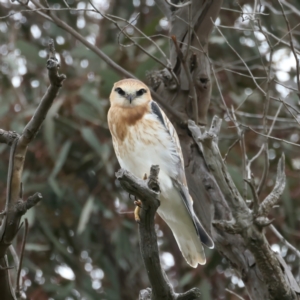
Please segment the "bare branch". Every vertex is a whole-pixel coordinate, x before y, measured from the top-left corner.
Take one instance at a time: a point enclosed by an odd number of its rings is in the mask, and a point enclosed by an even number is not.
[[[273,233],[277,236],[278,239],[279,237],[280,242],[281,242],[294,253],[295,253],[295,254],[299,259],[300,257],[300,251],[286,240],[274,226],[275,225],[270,225],[270,227],[269,227]]]
[[[5,143],[10,146],[11,146],[14,140],[20,136],[15,132],[13,131],[6,131],[2,129],[0,129],[0,143]]]
[[[4,141],[11,145],[8,171],[7,178],[7,189],[6,202],[3,220],[0,229],[0,286],[3,287],[3,294],[1,297],[5,300],[16,300],[15,292],[10,281],[10,276],[7,263],[5,256],[8,248],[11,244],[19,229],[20,221],[21,217],[26,211],[39,202],[42,198],[41,194],[37,193],[33,196],[29,197],[27,201],[23,201],[22,175],[24,163],[28,145],[32,140],[40,129],[41,125],[61,86],[63,81],[67,77],[58,74],[59,65],[55,56],[54,42],[50,39],[49,48],[50,56],[47,62],[48,76],[50,81],[50,85],[36,110],[20,136],[13,133],[1,131],[4,137]],[[16,292],[20,293],[19,278],[20,266],[17,277],[17,288]]]
[[[29,227],[27,218],[25,218],[25,228],[24,235],[22,243],[21,250],[20,262],[18,266],[17,276],[16,283],[16,295],[20,297],[21,295],[20,278],[22,266],[24,254],[25,246],[28,233],[28,227]]]
[[[159,193],[159,185],[158,180],[159,166],[152,166],[150,170],[150,175],[147,180],[143,180],[136,177],[124,169],[120,169],[116,174],[116,176],[123,188],[129,193],[141,200],[142,204],[140,215],[139,230],[140,248],[143,259],[152,289],[141,290],[139,298],[141,300],[147,299],[158,300],[164,299],[169,300],[182,299],[180,300],[199,299],[200,291],[195,288],[183,294],[176,294],[160,264],[159,253],[157,243],[157,239],[155,231],[155,224],[154,219],[156,211],[160,204],[158,197]]]
[[[234,221],[229,221],[223,220],[214,221],[214,225],[220,229],[234,233],[240,233],[244,241],[254,256],[259,269],[270,294],[270,299],[284,299],[289,300],[296,299],[295,291],[286,280],[282,267],[273,251],[271,250],[262,230],[262,228],[271,222],[266,218],[255,218],[257,222],[253,219],[254,215],[249,209],[236,188],[221,157],[218,147],[216,143],[217,139],[216,133],[218,133],[220,126],[220,120],[215,116],[210,131],[202,133],[198,127],[190,120],[188,126],[191,133],[205,159],[206,164],[216,180],[231,210]],[[282,191],[282,184],[279,184],[285,176],[284,173],[284,164],[283,159],[279,162],[277,183],[274,188],[275,192],[270,194],[272,199],[276,198]],[[265,205],[261,205],[259,210]],[[269,199],[266,203],[270,203]]]
[[[277,176],[275,185],[272,191],[264,200],[261,204],[258,211],[258,216],[267,216],[274,205],[278,203],[279,198],[281,195],[285,187],[286,180],[285,169],[285,157],[283,153],[278,163],[277,172]]]

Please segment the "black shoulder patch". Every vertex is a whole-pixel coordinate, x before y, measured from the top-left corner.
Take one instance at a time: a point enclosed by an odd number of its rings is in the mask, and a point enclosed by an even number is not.
[[[161,111],[159,107],[155,101],[151,101],[151,108],[152,112],[156,115],[161,123],[166,127],[166,125],[163,118]]]
[[[198,233],[198,237],[199,236],[202,243],[203,244],[209,248],[211,249],[214,248],[214,243],[210,236],[208,234],[205,230],[200,222],[196,216],[194,216],[194,222],[195,222]]]

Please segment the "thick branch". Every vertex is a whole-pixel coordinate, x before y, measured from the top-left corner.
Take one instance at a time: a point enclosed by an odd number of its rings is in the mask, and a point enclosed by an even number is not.
[[[232,212],[235,222],[222,221],[214,222],[219,229],[224,229],[225,231],[235,233],[239,232],[247,246],[254,256],[260,271],[263,279],[267,286],[270,294],[270,299],[285,299],[289,300],[296,299],[295,291],[288,283],[282,269],[284,269],[269,245],[262,230],[262,226],[257,226],[254,222],[254,218],[253,214],[247,207],[244,200],[237,190],[229,174],[220,154],[217,143],[217,137],[221,123],[217,117],[214,117],[210,130],[202,133],[193,121],[189,121],[188,125],[193,137],[203,154],[207,165],[209,169],[214,176]],[[285,179],[284,170],[284,163],[282,158],[279,164],[276,184],[270,198],[273,200],[268,200],[268,208],[270,202],[273,203],[274,199],[278,199],[278,195],[282,193]]]

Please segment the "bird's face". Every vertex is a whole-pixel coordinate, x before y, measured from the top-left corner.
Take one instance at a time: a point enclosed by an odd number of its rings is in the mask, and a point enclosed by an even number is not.
[[[120,106],[126,108],[134,107],[144,105],[151,101],[151,97],[149,89],[146,85],[139,81],[134,79],[126,79],[115,83],[111,92],[110,97],[111,105]]]

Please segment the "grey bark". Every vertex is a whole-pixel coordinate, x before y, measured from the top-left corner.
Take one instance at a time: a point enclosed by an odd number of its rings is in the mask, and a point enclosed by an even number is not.
[[[119,170],[116,174],[116,176],[122,186],[126,191],[142,201],[142,205],[140,213],[139,232],[139,236],[141,253],[147,272],[151,286],[152,287],[141,291],[139,296],[139,300],[195,300],[200,299],[200,290],[196,288],[190,290],[182,294],[176,294],[165,273],[161,267],[155,229],[155,215],[160,203],[158,198],[159,194],[159,184],[158,182],[159,166],[151,166],[150,175],[147,180],[142,180],[134,176],[134,175],[123,169]]]
[[[175,126],[179,136],[184,157],[186,174],[190,193],[194,200],[194,206],[198,216],[207,231],[211,233],[217,249],[221,255],[228,259],[234,269],[238,271],[247,289],[249,297],[253,299],[299,299],[299,287],[292,275],[286,271],[287,266],[282,258],[278,259],[269,246],[263,232],[263,227],[269,224],[265,214],[254,217],[230,179],[225,177],[224,166],[211,164],[217,160],[217,153],[212,154],[209,160],[203,150],[202,143],[198,141],[196,136],[191,136],[190,131],[182,122],[178,122],[173,116],[167,113]],[[170,56],[174,72],[180,80],[180,86],[176,88],[165,70],[153,73],[149,77],[149,81],[160,95],[164,98],[166,103],[170,105],[178,112],[184,115],[184,119],[193,119],[201,125],[206,124],[206,116],[211,94],[211,80],[207,42],[213,27],[212,21],[217,17],[222,1],[192,1],[192,14],[189,18],[189,11],[187,6],[173,10],[171,18],[171,26],[170,35],[175,37],[180,48],[179,52],[174,42],[171,46]],[[181,57],[187,57],[185,62],[188,66],[193,83],[196,90],[197,98],[198,114],[197,118],[193,115],[192,94],[189,87],[188,77],[184,69],[184,63]],[[267,211],[273,205],[271,200],[260,206],[260,214],[267,206]],[[251,224],[250,229],[241,231],[237,233],[236,229]],[[274,195],[280,195],[278,187],[275,192],[270,194],[270,198],[274,200]],[[189,34],[188,25],[190,19],[193,34]],[[281,181],[284,181],[282,176],[284,172],[280,172]],[[194,46],[202,52],[192,50]],[[211,226],[214,219],[215,226]],[[155,1],[159,4],[162,0]],[[156,82],[160,81],[160,85]]]

